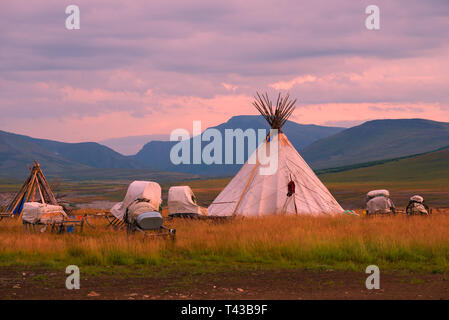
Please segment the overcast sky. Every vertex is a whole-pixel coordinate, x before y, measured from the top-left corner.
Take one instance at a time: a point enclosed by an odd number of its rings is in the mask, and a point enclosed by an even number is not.
[[[33,136],[71,142],[88,140],[95,141],[116,137],[150,134],[166,134],[177,128],[191,129],[193,120],[201,120],[204,128],[224,122],[233,115],[257,113],[250,102],[256,91],[267,91],[274,95],[278,90],[287,91],[299,101],[292,119],[297,122],[341,126],[349,126],[377,118],[425,118],[449,122],[449,0],[349,1],[282,1],[247,0],[203,1],[171,0],[160,1],[62,0],[47,1],[1,0],[0,8],[0,129]],[[374,3],[380,7],[380,30],[372,31],[365,29],[365,7]],[[65,8],[71,4],[79,5],[81,13],[81,30],[67,30]]]

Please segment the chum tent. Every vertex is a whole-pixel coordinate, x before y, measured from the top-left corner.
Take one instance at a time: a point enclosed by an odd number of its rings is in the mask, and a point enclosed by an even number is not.
[[[207,215],[207,208],[202,207],[197,204],[196,198],[192,190],[189,186],[173,186],[169,188],[168,197],[168,215],[177,214],[190,214]]]
[[[266,139],[257,149],[250,158],[255,157],[259,153],[268,152],[271,144],[278,142],[277,156],[278,162],[277,170],[271,174],[262,174],[261,168],[267,167],[257,159],[250,164],[249,159],[234,177],[211,204],[208,209],[209,216],[264,216],[278,214],[285,214],[334,215],[344,211],[335,199],[292,145],[285,134],[281,130],[288,118],[293,113],[295,101],[290,100],[288,93],[284,98],[280,94],[274,107],[267,94],[260,96],[258,93],[254,105],[269,123],[271,128],[277,130],[277,134],[268,134]]]

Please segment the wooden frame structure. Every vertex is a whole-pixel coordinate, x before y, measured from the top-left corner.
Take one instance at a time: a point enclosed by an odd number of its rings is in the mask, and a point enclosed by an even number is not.
[[[40,201],[41,203],[59,206],[58,202],[46,179],[44,174],[38,162],[34,160],[33,167],[29,167],[30,171],[30,175],[25,181],[21,188],[14,198],[8,206],[6,212],[0,213],[0,219],[14,217],[21,217],[22,215],[24,204],[27,202],[36,202]],[[31,223],[24,221],[22,222],[26,230],[31,232],[42,226],[41,230],[46,230],[48,226],[52,232],[62,233],[70,227],[80,226],[80,232],[83,232],[83,227],[85,222],[92,227],[86,217],[65,217],[61,222],[46,224],[41,222]]]
[[[44,204],[59,205],[41,169],[40,164],[36,161],[34,161],[34,166],[29,170],[31,171],[29,176],[26,180],[17,194],[7,208],[6,214],[8,214],[11,216],[16,216],[20,217],[22,215],[23,207],[26,202],[33,202],[39,200]]]

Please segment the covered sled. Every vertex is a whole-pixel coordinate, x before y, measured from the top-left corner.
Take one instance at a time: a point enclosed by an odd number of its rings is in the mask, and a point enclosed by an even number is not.
[[[406,209],[406,214],[409,215],[428,215],[430,211],[429,207],[425,204],[423,196],[415,195],[411,197]]]
[[[160,212],[162,203],[161,194],[161,188],[159,184],[155,182],[143,181],[134,181],[129,186],[125,197],[123,201],[116,204],[111,208],[112,219],[106,215],[111,226],[118,228],[126,227],[127,231],[132,233],[137,230],[144,234],[148,231],[155,231],[157,235],[169,235],[174,236],[176,231],[173,229],[169,229],[163,226],[163,219]]]
[[[393,202],[390,198],[390,194],[388,190],[381,189],[383,190],[373,190],[367,193],[366,197],[367,215],[380,214],[395,214],[395,206]]]
[[[84,225],[85,217],[76,218],[70,217],[67,215],[62,206],[43,203],[35,202],[28,202],[23,205],[22,216],[22,221],[26,229],[30,231],[36,231],[36,227],[42,227],[39,231],[44,232],[49,227],[52,232],[54,231],[60,233],[67,231],[69,232],[73,231],[76,226],[79,226],[81,231],[82,231]]]
[[[169,189],[168,196],[168,213],[170,217],[192,217],[207,216],[207,208],[202,207],[197,204],[197,200],[193,192],[189,186],[174,186]]]

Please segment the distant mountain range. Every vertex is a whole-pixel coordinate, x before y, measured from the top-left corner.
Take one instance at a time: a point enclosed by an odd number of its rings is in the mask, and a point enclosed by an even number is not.
[[[55,141],[33,138],[26,136],[0,131],[0,177],[25,178],[29,173],[26,166],[32,165],[33,160],[37,160],[41,165],[46,175],[50,177],[60,177],[72,180],[107,180],[112,179],[117,180],[136,179],[146,177],[161,180],[185,180],[199,177],[188,174],[174,173],[144,169],[142,165],[131,158],[122,155],[105,146],[94,142],[82,143],[64,143]]]
[[[26,166],[31,164],[33,160],[39,161],[48,175],[82,179],[88,176],[100,180],[103,174],[109,180],[114,173],[119,177],[124,179],[137,173],[152,176],[157,172],[164,171],[167,177],[188,179],[198,177],[198,175],[223,176],[233,175],[241,165],[173,165],[169,159],[170,150],[176,142],[166,141],[150,141],[134,156],[125,156],[101,144],[93,142],[81,143],[67,143],[33,138],[26,136],[0,131],[0,177],[16,177],[21,178],[27,175]],[[288,120],[283,130],[295,147],[314,169],[337,167],[372,161],[405,156],[434,150],[449,145],[449,123],[418,119],[400,119],[396,120],[374,120],[349,129],[311,125],[303,125]],[[214,128],[223,133],[225,129],[268,129],[266,122],[261,116],[236,116]],[[172,175],[167,172],[179,172]],[[209,142],[202,142],[204,147]],[[163,177],[164,173],[157,176]]]
[[[132,158],[145,165],[153,169],[160,170],[220,176],[236,174],[242,164],[224,165],[208,165],[204,164],[174,165],[170,160],[170,149],[178,142],[164,141],[152,141],[147,144]],[[295,148],[300,150],[318,140],[333,135],[345,129],[343,128],[312,125],[303,125],[289,120],[284,126],[283,130]],[[235,129],[239,128],[244,131],[248,129],[262,129],[269,130],[269,126],[266,121],[262,116],[235,116],[225,123],[219,125],[214,128],[221,132],[224,138],[226,129]],[[193,144],[190,138],[190,150],[192,155]],[[246,162],[248,155],[246,151],[244,158]],[[202,142],[203,147],[210,142]],[[224,150],[225,141],[223,139],[222,144]],[[245,150],[247,150],[247,143],[245,143]],[[224,163],[224,154],[221,161]],[[233,153],[235,154],[235,147]],[[191,157],[191,163],[193,162]]]

